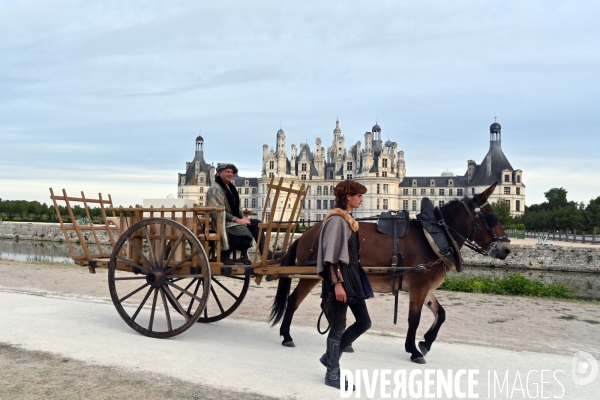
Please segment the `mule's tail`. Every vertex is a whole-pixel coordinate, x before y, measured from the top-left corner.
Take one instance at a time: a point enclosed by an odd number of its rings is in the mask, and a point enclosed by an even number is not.
[[[277,290],[271,309],[269,318],[269,322],[272,322],[272,326],[276,325],[280,321],[284,314],[287,306],[287,301],[291,286],[292,278],[280,278],[278,284]],[[281,266],[294,266],[296,261],[296,255],[299,239],[291,244],[281,262]]]

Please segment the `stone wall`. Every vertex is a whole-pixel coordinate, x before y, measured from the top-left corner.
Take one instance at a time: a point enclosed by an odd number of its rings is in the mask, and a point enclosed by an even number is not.
[[[19,240],[30,240],[51,241],[56,242],[65,241],[64,235],[58,223],[54,224],[48,223],[26,223],[8,222],[4,221],[0,223],[0,239]],[[98,237],[100,244],[111,244],[106,232],[97,232]],[[91,231],[84,231],[85,242],[95,242]],[[73,242],[79,242],[75,231],[68,231],[69,235]]]
[[[581,272],[600,273],[600,247],[596,248],[592,247],[573,247],[530,245],[517,246],[513,245],[510,254],[505,260],[501,260],[483,256],[465,247],[461,250],[465,265],[472,266],[499,267],[497,268],[539,270]]]

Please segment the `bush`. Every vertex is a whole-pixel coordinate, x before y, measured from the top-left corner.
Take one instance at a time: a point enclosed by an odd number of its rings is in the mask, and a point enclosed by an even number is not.
[[[532,281],[515,272],[501,279],[496,279],[488,277],[474,277],[470,278],[450,277],[447,276],[444,282],[438,289],[444,290],[477,293],[524,296],[547,297],[571,299],[575,297],[571,288],[561,285],[550,284],[546,285],[540,282]]]

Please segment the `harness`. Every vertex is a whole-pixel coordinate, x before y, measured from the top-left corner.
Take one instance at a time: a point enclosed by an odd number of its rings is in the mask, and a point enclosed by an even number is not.
[[[488,255],[489,253],[497,248],[498,242],[509,242],[510,240],[505,236],[498,236],[491,230],[500,223],[499,222],[498,218],[493,212],[489,214],[485,214],[480,210],[484,207],[490,204],[486,201],[483,205],[479,206],[475,200],[471,199],[473,206],[474,212],[473,214],[464,199],[460,201],[464,207],[472,222],[473,226],[471,233],[468,238],[463,236],[453,228],[446,225],[443,219],[439,221],[439,224],[453,230],[460,238],[464,240],[464,244],[471,249],[482,255]],[[479,246],[475,241],[475,237],[478,230],[488,234],[492,238],[492,242],[483,247]],[[484,227],[482,227],[479,221],[483,222]]]

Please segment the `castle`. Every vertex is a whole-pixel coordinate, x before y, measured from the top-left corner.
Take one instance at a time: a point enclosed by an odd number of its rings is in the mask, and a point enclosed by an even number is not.
[[[525,187],[522,181],[522,171],[513,168],[501,149],[501,125],[495,121],[490,127],[490,148],[480,165],[471,159],[467,163],[467,170],[463,176],[455,175],[450,171],[445,171],[439,176],[407,177],[404,152],[399,150],[396,142],[387,141],[383,143],[381,137],[381,128],[377,123],[364,136],[364,145],[359,141],[347,148],[338,120],[336,120],[332,141],[326,152],[320,138],[316,138],[314,152],[307,143],[291,144],[288,157],[285,132],[280,128],[276,135],[276,147],[270,149],[267,144],[263,145],[261,178],[236,177],[234,183],[238,189],[242,207],[256,211],[261,215],[266,193],[266,184],[273,177],[305,183],[310,186],[301,215],[301,221],[320,221],[334,205],[333,189],[340,180],[353,179],[364,185],[367,189],[362,206],[355,211],[355,217],[374,216],[386,210],[408,210],[413,218],[420,210],[420,204],[423,197],[428,197],[437,205],[442,205],[453,199],[480,192],[498,181],[498,185],[489,202],[502,198],[509,204],[513,216],[522,215],[525,207]],[[212,182],[215,174],[215,168],[204,160],[204,139],[200,135],[196,139],[196,151],[194,159],[186,164],[186,173],[179,174],[178,198],[191,198],[200,206],[205,205],[204,194]]]

